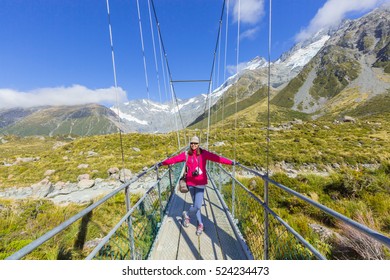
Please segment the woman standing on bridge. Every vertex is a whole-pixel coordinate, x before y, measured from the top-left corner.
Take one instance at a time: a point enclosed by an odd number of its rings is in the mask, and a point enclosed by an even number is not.
[[[165,160],[160,164],[165,165],[169,165],[186,161],[187,158],[186,167],[186,180],[192,199],[193,203],[190,207],[188,212],[184,210],[182,217],[183,218],[182,222],[184,227],[188,227],[190,223],[190,218],[189,214],[195,213],[198,224],[196,234],[199,235],[203,232],[204,228],[201,213],[201,207],[203,203],[204,195],[204,191],[208,181],[206,170],[206,166],[207,160],[211,160],[211,161],[224,164],[233,165],[234,162],[226,158],[217,155],[199,147],[199,138],[195,136],[191,138],[189,150],[178,155]]]

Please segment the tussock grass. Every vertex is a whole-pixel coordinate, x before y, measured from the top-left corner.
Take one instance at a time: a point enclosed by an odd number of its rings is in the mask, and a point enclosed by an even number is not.
[[[236,130],[234,115],[212,127],[209,137],[210,142],[209,149],[228,157],[232,158],[249,167],[265,168],[267,160],[266,152],[269,147],[269,161],[274,180],[286,185],[347,216],[353,218],[359,212],[372,211],[378,230],[385,233],[390,229],[390,145],[389,137],[390,117],[386,113],[357,118],[356,123],[335,123],[331,120],[321,119],[314,121],[306,120],[301,124],[296,123],[286,129],[270,131],[270,141],[268,147],[266,140],[267,133],[265,120],[255,108],[250,106],[238,118]],[[49,179],[54,183],[58,181],[76,181],[78,175],[88,173],[94,178],[106,178],[108,168],[115,166],[122,168],[121,153],[119,135],[105,135],[71,139],[56,137],[43,139],[35,137],[20,138],[12,136],[2,137],[9,142],[0,145],[0,181],[1,187],[26,186],[38,182],[44,178],[44,172],[49,169],[57,170]],[[48,201],[13,201],[1,200],[1,222],[0,235],[1,239],[0,258],[4,258],[11,253],[19,249],[83,208],[77,205],[70,205],[66,207],[56,207]],[[331,228],[337,232],[341,231],[334,219],[288,195],[276,188],[270,188],[270,204],[280,216],[296,227],[298,231],[318,245],[328,257],[337,249],[335,243],[327,243],[314,234],[307,225],[311,223],[318,223]],[[146,166],[150,166],[177,150],[176,134],[157,135],[132,133],[123,135],[123,139],[125,167],[136,173]],[[88,228],[88,240],[101,237],[111,227],[124,211],[124,199],[117,197],[106,206],[93,213]],[[55,259],[60,258],[82,258],[87,253],[73,248],[80,230],[80,223],[71,226],[65,234],[65,239],[58,238],[53,241],[59,244],[52,249],[48,249],[50,244],[34,253],[31,258]],[[281,118],[272,119],[271,125],[277,128],[286,122],[284,118],[292,120],[295,116],[286,110]],[[206,138],[206,130],[187,129],[186,136],[199,135],[203,144]],[[296,178],[289,178],[283,169],[283,164],[301,172]],[[3,163],[15,163],[18,157],[40,158],[36,161],[21,163],[9,166]],[[262,182],[258,181],[253,190],[262,197]],[[81,163],[90,165],[85,169],[77,169]],[[319,176],[318,172],[327,172],[329,176]],[[55,149],[52,147],[62,141],[63,145]],[[243,180],[244,184],[251,188],[250,181]],[[97,153],[97,156],[87,156],[90,151]],[[184,141],[184,132],[180,132],[182,144]],[[223,142],[222,146],[213,146],[218,142]]]

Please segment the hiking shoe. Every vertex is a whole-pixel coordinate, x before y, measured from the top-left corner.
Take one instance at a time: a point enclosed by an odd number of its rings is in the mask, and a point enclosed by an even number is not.
[[[204,228],[203,224],[199,224],[197,228],[196,233],[198,236],[201,235],[204,229]]]
[[[188,227],[190,223],[190,217],[188,216],[186,211],[183,211],[182,216],[182,224],[184,227]]]

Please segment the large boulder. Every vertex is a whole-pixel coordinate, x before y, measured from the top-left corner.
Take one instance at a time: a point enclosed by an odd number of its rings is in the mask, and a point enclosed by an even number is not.
[[[125,182],[131,179],[132,178],[132,174],[131,170],[127,169],[121,169],[119,173],[119,179],[121,182]]]
[[[88,189],[93,187],[95,183],[95,181],[94,180],[84,179],[82,180],[80,180],[77,185],[80,190]]]
[[[53,191],[54,188],[52,184],[49,180],[50,179],[46,178],[44,179],[38,183],[34,184],[31,186],[33,194],[34,197],[38,198],[42,198],[46,197],[49,193]]]

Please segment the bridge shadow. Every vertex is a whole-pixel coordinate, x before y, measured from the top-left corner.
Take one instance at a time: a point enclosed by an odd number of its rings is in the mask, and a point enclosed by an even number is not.
[[[192,202],[189,193],[185,194],[178,193],[174,194],[168,208],[165,220],[160,230],[157,243],[151,255],[153,259],[172,259],[181,260],[192,259],[203,260],[208,259],[212,260],[241,259],[247,259],[241,246],[235,235],[233,230],[227,218],[227,216],[216,195],[215,190],[208,186],[205,195],[204,204],[202,208],[202,218],[204,225],[204,232],[199,236],[196,235],[196,228],[197,224],[195,215],[191,216],[191,225],[187,228],[182,227],[182,212],[189,209]]]

